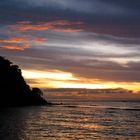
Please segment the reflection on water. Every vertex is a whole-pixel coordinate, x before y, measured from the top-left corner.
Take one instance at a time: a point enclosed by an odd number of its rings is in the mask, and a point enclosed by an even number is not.
[[[125,104],[121,102],[114,103],[104,102],[106,103],[101,102],[97,102],[91,103],[88,102],[83,104],[79,103],[72,106],[72,104],[59,106],[47,107],[28,107],[18,108],[0,109],[0,140],[77,140],[81,140],[106,139],[104,140],[117,139],[121,140],[126,139],[132,139],[136,140],[140,139],[140,117],[139,119],[140,113],[140,107],[139,103],[131,103],[127,102]]]

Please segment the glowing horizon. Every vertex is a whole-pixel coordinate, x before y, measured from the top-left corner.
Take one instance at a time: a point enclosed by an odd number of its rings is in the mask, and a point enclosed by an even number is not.
[[[30,79],[35,81],[36,83],[28,83],[32,86],[37,86],[41,88],[80,88],[93,89],[97,89],[120,88],[124,88],[129,90],[138,91],[139,91],[138,87],[139,83],[124,83],[116,82],[100,81],[96,80],[96,79],[92,81],[90,80],[88,83],[88,79],[84,79],[84,81],[82,78],[78,77],[74,77],[72,73],[65,72],[59,71],[51,71],[47,72],[35,70],[22,70],[22,73],[25,78],[27,81],[30,80]],[[85,81],[87,80],[87,82]]]

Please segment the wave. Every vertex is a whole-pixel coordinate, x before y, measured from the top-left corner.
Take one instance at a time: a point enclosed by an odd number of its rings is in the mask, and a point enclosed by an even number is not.
[[[140,111],[140,109],[138,108],[107,108],[105,109],[112,110],[120,110],[133,111]]]

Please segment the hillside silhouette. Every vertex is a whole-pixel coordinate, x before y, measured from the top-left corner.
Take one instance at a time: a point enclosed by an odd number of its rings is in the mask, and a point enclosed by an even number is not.
[[[43,98],[43,94],[42,92],[39,88],[35,88],[31,89],[29,85],[27,84],[22,76],[21,70],[19,69],[18,65],[14,65],[11,61],[8,60],[3,57],[0,56],[0,107],[7,106],[22,106],[39,105],[45,105],[50,104]]]

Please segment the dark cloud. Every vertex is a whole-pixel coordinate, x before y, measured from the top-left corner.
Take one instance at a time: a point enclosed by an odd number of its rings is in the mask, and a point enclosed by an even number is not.
[[[73,0],[69,1],[70,0],[59,0],[61,1],[53,0],[39,0],[41,1],[35,0],[5,0],[0,2],[0,22],[4,24],[14,24],[15,22],[22,21],[27,21],[38,22],[58,20],[80,21],[84,23],[83,25],[79,25],[81,29],[83,29],[86,31],[90,32],[94,32],[104,34],[109,34],[117,36],[132,37],[139,37],[140,35],[140,26],[139,28],[140,20],[140,11],[139,7],[140,3],[138,0],[133,1],[129,0],[125,2],[121,0],[86,0],[76,0],[78,1]]]
[[[59,48],[59,52],[58,53],[57,49],[52,49],[50,48],[45,51],[43,50],[28,49],[24,51],[17,53],[14,51],[10,51],[11,55],[7,56],[12,60],[16,62],[18,64],[24,69],[33,69],[45,71],[52,70],[58,70],[73,73],[75,76],[85,78],[92,79],[96,79],[108,81],[125,82],[140,82],[140,77],[137,75],[140,75],[140,61],[136,62],[130,62],[124,65],[111,61],[104,60],[104,57],[102,60],[96,59],[94,57],[84,57],[81,51],[81,56],[76,54],[76,51],[74,55],[74,49],[72,52],[68,52],[70,51],[66,49],[64,54],[64,50]],[[1,53],[5,54],[9,54],[9,52],[2,50],[1,49]],[[80,58],[82,59],[76,59],[78,58],[76,57]]]

